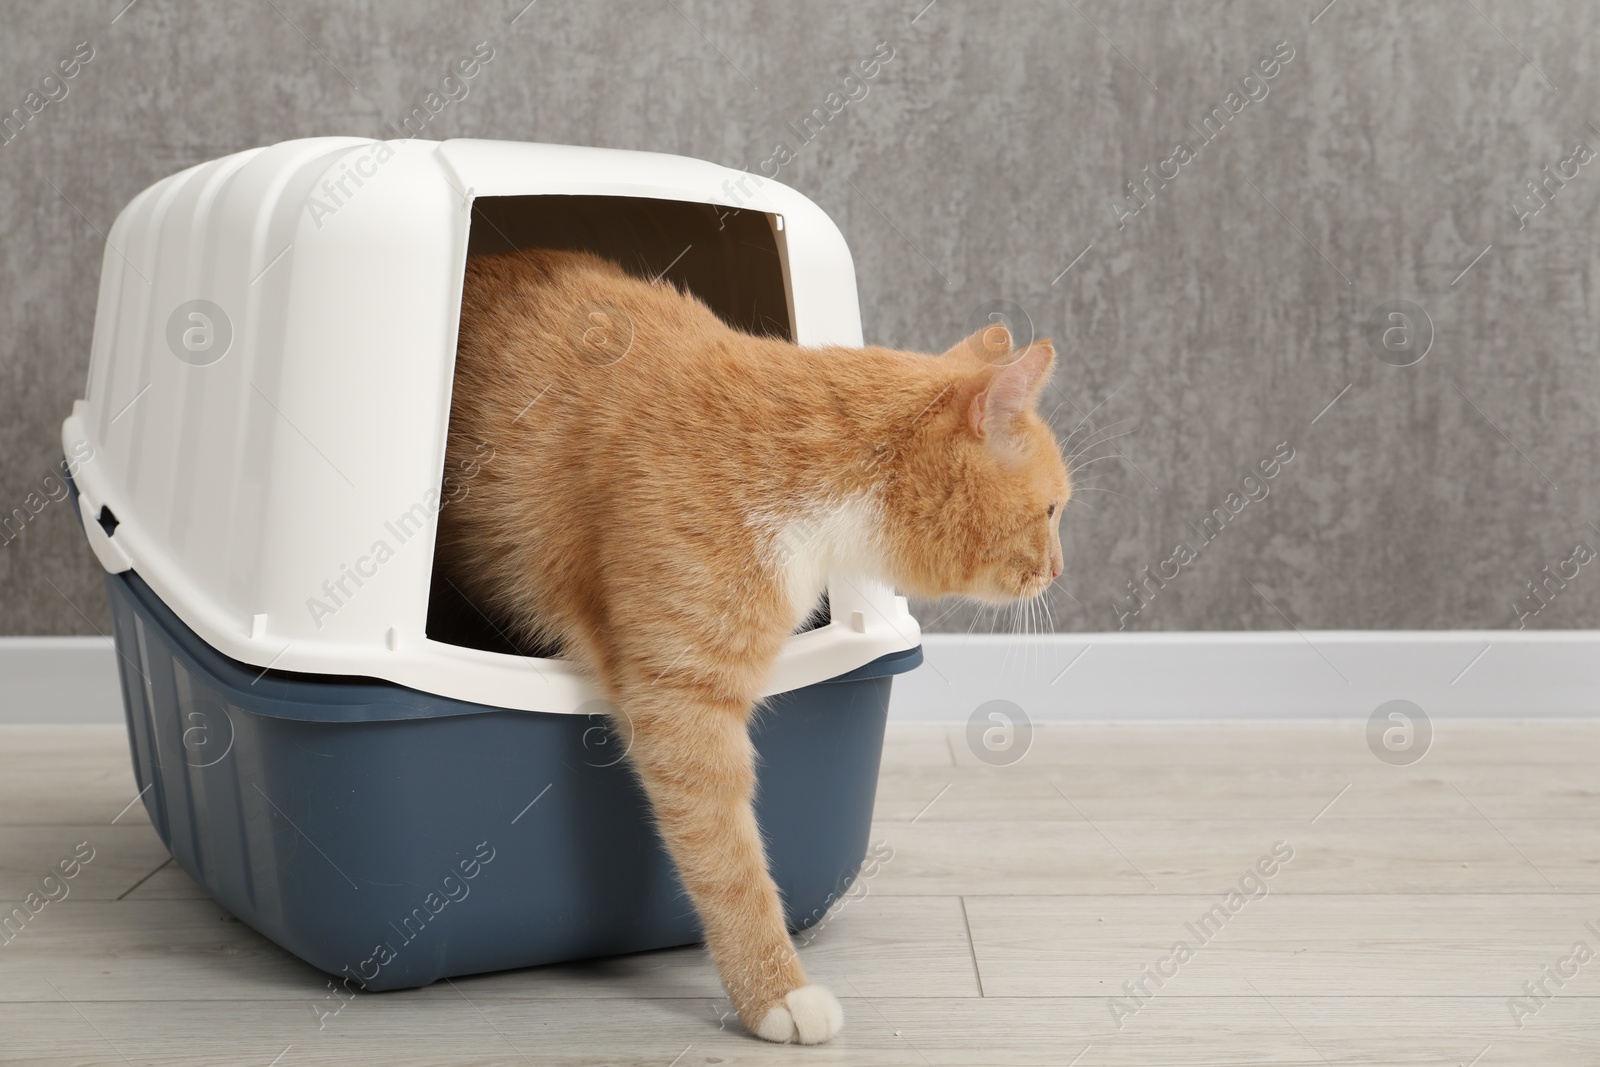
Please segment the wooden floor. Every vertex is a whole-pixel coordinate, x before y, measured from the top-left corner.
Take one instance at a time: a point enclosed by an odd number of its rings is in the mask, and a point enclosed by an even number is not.
[[[134,796],[125,732],[118,727],[0,728],[0,905],[8,911],[80,840],[97,849],[64,901],[49,904],[0,954],[0,1063],[68,1065],[651,1064],[1163,1065],[1286,1064],[1586,1065],[1600,1064],[1600,959],[1573,960],[1574,944],[1600,955],[1600,723],[1437,723],[1432,751],[1409,768],[1379,762],[1356,723],[1044,727],[1020,763],[993,768],[973,757],[959,728],[894,727],[885,753],[874,838],[893,854],[802,951],[809,973],[841,996],[847,1027],[830,1046],[807,1049],[764,1045],[740,1032],[699,949],[443,982],[424,990],[358,996],[318,1028],[326,978],[229,917],[171,863]],[[1231,903],[1226,897],[1275,847],[1293,856]],[[1229,918],[1206,942],[1192,928],[1218,903]],[[1541,981],[1553,997],[1528,998],[1523,983]]]

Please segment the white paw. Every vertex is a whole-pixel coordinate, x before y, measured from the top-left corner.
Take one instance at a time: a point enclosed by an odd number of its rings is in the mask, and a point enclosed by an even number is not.
[[[843,1023],[842,1008],[836,999],[825,987],[809,985],[794,990],[787,994],[782,1002],[771,1009],[756,1030],[756,1035],[771,1042],[784,1043],[817,1044],[828,1040],[839,1032]]]

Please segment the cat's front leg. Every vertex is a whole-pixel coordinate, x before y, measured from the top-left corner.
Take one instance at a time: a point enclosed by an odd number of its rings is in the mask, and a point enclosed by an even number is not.
[[[701,680],[662,678],[637,692],[621,694],[624,711],[618,726],[628,746],[629,757],[649,797],[661,834],[700,917],[710,954],[741,1021],[752,1032],[768,1041],[813,1044],[828,1040],[842,1028],[843,1012],[836,998],[824,987],[809,985],[786,927],[781,901],[769,873],[752,803],[755,783],[754,751],[746,729],[751,702],[743,697],[716,694]]]

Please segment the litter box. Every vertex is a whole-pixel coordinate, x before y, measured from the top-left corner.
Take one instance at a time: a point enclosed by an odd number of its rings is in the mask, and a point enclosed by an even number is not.
[[[501,625],[434,578],[436,518],[476,471],[444,469],[463,267],[469,255],[526,247],[585,248],[690,289],[733,326],[810,345],[862,343],[853,265],[839,230],[811,201],[778,183],[697,160],[650,153],[475,140],[437,142],[315,138],[239,153],[172,175],[141,193],[116,218],[105,249],[87,392],[62,427],[81,524],[106,577],[137,785],[154,827],[179,865],[233,914],[305,961],[370,991],[421,986],[445,977],[697,943],[702,933],[593,683],[553,650],[513,646]],[[904,600],[885,585],[834,583],[815,615],[783,648],[751,730],[759,761],[757,814],[791,928],[813,925],[848,888],[866,853],[891,679],[921,662],[920,631]]]

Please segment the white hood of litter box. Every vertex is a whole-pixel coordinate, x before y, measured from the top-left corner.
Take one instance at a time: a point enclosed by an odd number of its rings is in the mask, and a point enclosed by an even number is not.
[[[371,677],[486,705],[560,713],[587,711],[598,690],[564,661],[502,655],[431,641],[424,634],[471,206],[475,196],[576,193],[673,199],[751,209],[780,216],[796,336],[802,345],[862,343],[852,261],[840,232],[817,206],[786,186],[737,171],[682,157],[601,149],[469,140],[440,142],[315,138],[239,153],[170,176],[141,193],[116,218],[104,256],[87,393],[62,425],[65,456],[93,455],[76,469],[86,535],[100,563],[113,573],[133,568],[186,624],[220,652],[250,665],[317,674]],[[772,675],[769,694],[823,681],[919,643],[921,634],[903,599],[884,586],[841,583],[831,590],[833,624],[791,638]],[[342,578],[349,593],[332,614],[312,610]],[[111,535],[96,520],[104,507],[119,521]]]

